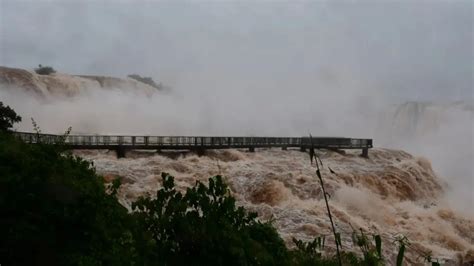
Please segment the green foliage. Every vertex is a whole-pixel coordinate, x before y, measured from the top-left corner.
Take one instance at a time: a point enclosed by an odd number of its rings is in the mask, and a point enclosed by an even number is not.
[[[324,248],[325,238],[324,236],[320,237],[316,237],[312,242],[304,242],[300,240],[293,238],[293,242],[297,248],[292,251],[292,259],[293,257],[292,265],[321,265],[323,260],[322,256],[322,252]]]
[[[410,245],[409,241],[408,241],[407,237],[402,235],[402,236],[397,237],[395,241],[396,242],[398,243],[399,248],[397,256],[396,265],[399,266],[403,265],[403,260],[406,247]]]
[[[137,249],[141,257],[146,259],[139,264],[151,264],[157,260],[166,262],[165,265],[277,265],[284,265],[288,254],[283,241],[278,235],[276,231],[270,224],[258,222],[256,213],[248,213],[241,207],[236,207],[234,198],[230,196],[228,188],[224,183],[221,176],[210,177],[208,187],[198,181],[194,187],[187,189],[184,195],[175,189],[173,177],[163,172],[163,188],[157,192],[155,199],[142,198],[133,204],[134,213],[138,226],[141,230],[141,242],[145,244]]]
[[[56,71],[55,69],[49,66],[42,66],[41,64],[37,67],[39,68],[35,68],[35,72],[40,75],[49,75],[57,72]]]
[[[10,135],[0,134],[0,257],[4,265],[103,265],[130,265],[132,237],[130,230],[130,219],[126,209],[117,202],[116,198],[105,193],[104,185],[89,163],[71,155],[60,154],[54,146],[24,144]]]
[[[378,257],[373,255],[373,250],[366,250],[363,257],[360,257],[353,252],[347,252],[341,251],[340,256],[340,261],[337,255],[327,255],[323,256],[325,245],[325,237],[317,237],[311,242],[306,243],[299,240],[293,239],[294,244],[296,245],[296,249],[290,251],[291,265],[299,265],[303,266],[310,265],[339,265],[340,262],[342,265],[368,266],[377,265],[384,265],[382,260]],[[366,239],[359,238],[354,244],[362,249],[367,247]]]
[[[5,106],[0,100],[0,133],[9,131],[15,123],[19,122],[22,120],[20,116],[18,116],[14,110],[8,106]]]
[[[352,239],[355,246],[359,247],[363,255],[363,257],[355,264],[362,265],[384,265],[384,260],[382,254],[382,243],[380,235],[373,235],[372,238],[375,243],[373,243],[370,236],[366,235],[362,229],[361,229],[359,234],[355,231],[353,232]]]
[[[397,266],[402,266],[402,264],[404,256],[405,248],[405,244],[401,243],[399,247],[399,251],[397,257],[397,263],[396,261]]]
[[[381,236],[379,235],[375,235],[374,238],[375,244],[376,242],[376,248],[377,254],[381,259],[382,257],[382,243]]]

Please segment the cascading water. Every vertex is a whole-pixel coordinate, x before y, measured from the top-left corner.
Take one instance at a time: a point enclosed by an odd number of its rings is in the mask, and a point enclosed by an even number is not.
[[[465,232],[474,232],[474,221],[470,217],[454,211],[442,200],[444,182],[437,177],[426,159],[414,157],[403,151],[383,149],[372,149],[369,159],[361,158],[357,152],[350,152],[343,154],[327,151],[318,151],[325,166],[322,171],[327,190],[331,196],[330,203],[338,230],[342,232],[344,249],[352,249],[351,233],[352,229],[381,234],[384,241],[385,256],[392,261],[397,251],[394,237],[399,234],[407,236],[417,251],[432,252],[433,256],[451,261],[458,256],[471,256],[474,249],[474,235]],[[309,241],[320,235],[326,235],[331,247],[330,224],[326,214],[319,183],[315,175],[315,169],[310,164],[308,155],[296,150],[283,151],[272,149],[270,150],[258,150],[254,153],[236,150],[208,151],[206,155],[200,157],[191,153],[180,153],[177,157],[175,152],[156,154],[148,152],[130,152],[128,158],[116,159],[114,152],[77,152],[76,154],[94,162],[95,168],[109,180],[120,178],[123,184],[119,192],[120,201],[127,207],[140,196],[152,196],[161,185],[160,172],[168,172],[175,176],[178,187],[183,189],[199,181],[206,182],[208,177],[219,174],[224,176],[239,204],[250,210],[258,212],[262,220],[271,220],[289,245],[293,237]],[[407,253],[410,261],[415,262],[419,254],[410,249]]]

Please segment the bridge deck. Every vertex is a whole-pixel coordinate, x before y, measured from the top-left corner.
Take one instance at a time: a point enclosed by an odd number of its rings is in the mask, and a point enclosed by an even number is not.
[[[343,138],[331,137],[313,137],[311,141],[309,137],[221,137],[199,136],[125,136],[103,135],[71,135],[64,137],[60,135],[28,133],[24,132],[15,132],[15,135],[27,143],[33,144],[38,143],[57,144],[61,144],[70,149],[123,149],[131,149],[190,150],[221,149],[238,148],[247,148],[252,150],[256,148],[264,148],[273,147],[306,149],[312,146],[315,148],[338,149],[361,149],[366,153],[369,148],[372,148],[372,139]]]

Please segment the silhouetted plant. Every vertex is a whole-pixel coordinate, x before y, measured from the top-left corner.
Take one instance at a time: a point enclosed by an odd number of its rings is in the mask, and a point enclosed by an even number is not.
[[[313,241],[309,242],[304,242],[300,240],[293,238],[293,242],[297,248],[293,252],[294,259],[293,263],[300,265],[314,264],[316,261],[320,261],[322,257],[322,251],[324,248],[325,236],[319,236],[321,237],[316,237]]]
[[[355,246],[359,247],[363,255],[362,261],[364,265],[376,266],[377,265],[383,265],[384,261],[382,254],[382,240],[380,235],[374,235],[370,236],[364,233],[364,232],[361,228],[359,233],[354,231],[352,235],[352,239]]]
[[[331,228],[335,239],[336,249],[339,266],[342,266],[342,261],[339,247],[342,246],[340,234],[336,231],[333,220],[331,212],[328,201],[328,194],[325,189],[320,169],[320,165],[323,166],[321,159],[316,155],[314,146],[311,134],[310,135],[310,145],[311,143],[310,152],[310,161],[312,165],[313,159],[314,159],[316,166],[316,173],[320,183],[324,198],[326,206],[329,219],[331,224]]]
[[[41,137],[42,139],[42,134],[41,129],[35,120],[32,117],[30,118],[32,123],[34,134],[35,132],[35,139],[36,139],[35,143],[42,143]]]
[[[399,266],[403,265],[403,260],[406,247],[409,243],[408,238],[407,240],[406,236],[400,236],[394,241],[397,242],[399,246],[399,252],[398,250],[396,265]]]
[[[16,113],[13,109],[8,106],[4,105],[0,100],[0,132],[5,132],[10,131],[14,124],[20,122],[21,122],[22,118],[18,115]]]

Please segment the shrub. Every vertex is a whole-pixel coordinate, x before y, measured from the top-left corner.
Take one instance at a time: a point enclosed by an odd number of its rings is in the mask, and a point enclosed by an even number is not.
[[[49,66],[43,66],[40,64],[35,70],[36,73],[40,75],[49,75],[57,72],[55,71],[57,70],[53,70],[55,69]]]
[[[194,187],[187,189],[184,195],[175,189],[173,177],[163,172],[163,188],[157,192],[155,199],[142,198],[133,204],[134,214],[137,223],[139,242],[145,244],[137,249],[141,258],[146,259],[138,264],[150,264],[154,261],[166,261],[168,265],[285,265],[288,258],[288,254],[284,242],[271,224],[258,222],[256,213],[247,213],[243,207],[236,207],[235,200],[230,194],[220,175],[210,178],[208,187],[198,181]]]
[[[82,264],[93,265],[130,265],[132,237],[129,229],[130,219],[126,209],[112,196],[107,194],[103,184],[89,163],[71,155],[58,153],[55,147],[43,145],[26,145],[10,135],[0,134],[0,257],[4,265],[78,265]]]

